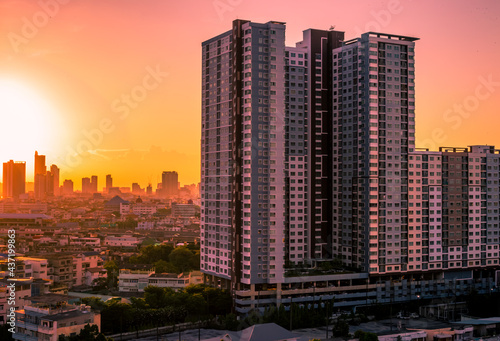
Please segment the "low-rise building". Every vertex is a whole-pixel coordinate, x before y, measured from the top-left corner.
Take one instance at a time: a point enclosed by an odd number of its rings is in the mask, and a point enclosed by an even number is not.
[[[154,274],[154,270],[138,270],[124,269],[120,269],[118,279],[118,283],[119,291],[124,292],[143,292],[145,287],[149,285],[148,279],[151,274]]]
[[[33,281],[32,279],[19,279],[14,281],[10,281],[6,278],[2,278],[0,281],[0,324],[5,324],[10,307],[12,307],[16,310],[22,308],[26,304],[25,299],[31,296],[31,285]]]
[[[51,281],[53,281],[53,286],[59,288],[64,288],[68,289],[72,287],[73,283],[73,255],[70,254],[56,253],[48,254],[42,256],[48,259],[48,276]]]
[[[104,242],[106,246],[115,247],[135,248],[140,244],[142,240],[139,239],[130,235],[124,235],[120,236],[108,236],[105,238],[105,242]]]
[[[122,269],[118,277],[119,283],[119,291],[126,292],[144,292],[144,289],[148,286],[155,286],[165,288],[170,288],[176,290],[182,289],[192,284],[199,284],[203,283],[203,276],[201,272],[195,271],[186,274],[164,273],[157,274],[152,270],[147,271]]]
[[[100,314],[91,310],[90,306],[81,305],[79,306],[68,303],[72,297],[62,295],[51,294],[30,298],[31,303],[27,305],[22,309],[15,311],[16,317],[16,332],[12,335],[15,340],[28,340],[57,341],[60,335],[72,336],[78,335],[85,325],[97,325],[100,331],[101,323]]]
[[[94,281],[100,278],[107,278],[107,270],[102,267],[93,267],[91,268],[86,268],[85,272],[82,285],[90,286],[94,286]]]
[[[99,271],[107,271],[102,267],[104,262],[99,253],[100,252],[91,251],[89,252],[83,252],[73,257],[73,286],[88,285],[92,284],[87,284],[89,276],[88,269],[100,269],[95,272],[96,277],[99,277]],[[93,272],[91,272],[91,278],[95,276],[92,274]]]
[[[24,277],[26,278],[45,279],[49,278],[48,275],[48,260],[43,258],[25,257],[16,257],[16,261],[24,263]]]
[[[173,203],[172,206],[172,216],[175,217],[182,217],[186,218],[193,217],[196,215],[196,206],[193,204],[179,204]]]

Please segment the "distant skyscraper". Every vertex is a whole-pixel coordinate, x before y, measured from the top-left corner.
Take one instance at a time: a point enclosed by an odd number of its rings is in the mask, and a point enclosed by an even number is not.
[[[46,174],[46,156],[44,155],[39,155],[37,151],[35,151],[35,174]]]
[[[26,173],[26,162],[15,162],[11,159],[8,163],[3,163],[3,198],[12,198],[17,199],[20,195],[25,193]]]
[[[47,171],[46,168],[46,155],[39,155],[37,151],[35,151],[35,160],[34,158],[35,164],[34,171],[35,199],[40,200],[45,199],[47,192],[47,187],[46,189],[47,181],[45,177]]]
[[[137,194],[141,194],[142,190],[143,191],[138,183],[132,183],[132,193]]]
[[[83,178],[82,179],[82,193],[85,194],[90,194],[91,192],[91,179],[87,177]]]
[[[162,173],[162,189],[163,195],[167,196],[171,196],[179,194],[178,193],[178,173],[174,171],[167,171]]]
[[[45,179],[45,192],[46,196],[50,196],[50,197],[54,196],[54,176],[50,170],[46,172]]]
[[[63,194],[66,195],[72,195],[74,192],[74,188],[73,181],[71,180],[66,179],[63,183]]]
[[[153,193],[153,189],[151,184],[148,184],[147,188],[146,189],[146,194],[148,195],[152,195]]]
[[[57,166],[53,164],[50,168],[50,172],[53,178],[53,188],[52,192],[55,196],[59,196],[60,194],[60,170]]]
[[[98,191],[98,177],[95,175],[94,174],[91,178],[91,193],[97,193]]]
[[[113,188],[113,181],[111,175],[112,174],[108,174],[107,176],[106,174],[106,188],[108,192],[112,186]]]

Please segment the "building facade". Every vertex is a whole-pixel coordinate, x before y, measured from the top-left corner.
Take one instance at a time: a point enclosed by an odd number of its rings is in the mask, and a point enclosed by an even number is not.
[[[178,173],[174,171],[166,171],[162,173],[162,194],[167,197],[177,195],[178,193]]]
[[[9,162],[3,163],[3,198],[11,198],[18,199],[20,195],[25,194],[26,190],[26,162],[15,162],[11,159]]]
[[[268,303],[277,304],[308,300],[311,295],[329,299],[342,293],[341,305],[366,304],[375,298],[380,303],[390,300],[408,301],[418,296],[441,297],[440,285],[449,290],[477,290],[484,293],[495,285],[499,266],[499,197],[498,151],[493,146],[472,146],[468,148],[441,148],[440,152],[415,149],[415,43],[419,38],[370,32],[355,39],[344,40],[344,32],[308,29],[295,47],[285,47],[285,24],[280,22],[256,23],[237,19],[230,30],[202,43],[201,236],[201,269],[208,283],[229,288],[233,291],[237,310],[243,312],[258,305],[259,297],[269,297]],[[336,275],[331,266],[347,275]],[[359,291],[346,288],[346,282]],[[359,296],[361,286],[365,297]]]

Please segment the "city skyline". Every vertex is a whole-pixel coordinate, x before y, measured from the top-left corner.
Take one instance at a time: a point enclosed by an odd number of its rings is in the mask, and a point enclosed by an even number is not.
[[[74,190],[86,194],[102,192],[107,192],[111,188],[132,188],[132,193],[138,194],[155,184],[161,195],[175,195],[182,186],[178,179],[178,173],[175,171],[165,171],[157,178],[157,182],[150,181],[141,187],[141,183],[133,182],[131,186],[123,185],[113,186],[113,181],[112,174],[106,174],[105,181],[99,188],[98,175],[85,176],[80,179],[61,179],[59,166],[53,164],[49,167],[45,164],[46,156],[35,151],[34,158],[34,172],[36,175],[33,181],[26,181],[26,161],[17,161],[11,160],[4,162],[4,170],[1,176],[6,176],[4,188],[4,182],[0,182],[0,184],[8,195],[3,195],[3,198],[17,197],[21,194],[29,192],[29,183],[33,187],[30,191],[34,193],[35,200],[43,200],[50,196],[58,196],[64,185],[64,181],[69,181],[73,184],[78,184]],[[18,183],[17,187],[13,190],[12,181]],[[165,176],[171,174],[169,181],[165,182]],[[193,183],[189,184],[184,183],[183,185],[189,187],[197,184]],[[16,180],[13,180],[13,172],[15,168]],[[22,175],[23,181],[18,177]],[[22,169],[17,167],[22,165]],[[22,190],[20,188],[22,182]]]
[[[0,44],[0,96],[9,111],[18,111],[19,115],[9,115],[7,124],[14,127],[1,137],[4,145],[17,141],[16,148],[4,149],[0,154],[2,162],[10,160],[27,160],[27,181],[33,181],[32,153],[35,149],[48,157],[47,164],[59,165],[63,178],[79,179],[97,173],[101,179],[107,173],[114,174],[115,182],[120,186],[136,182],[144,184],[157,182],[163,171],[175,168],[181,175],[181,183],[199,183],[200,127],[199,121],[201,106],[199,91],[201,71],[191,65],[199,65],[200,43],[225,29],[232,20],[238,17],[263,22],[273,19],[287,22],[287,46],[299,40],[304,27],[323,29],[335,26],[344,32],[346,41],[369,30],[419,37],[417,68],[416,101],[418,116],[416,123],[416,147],[428,147],[434,150],[443,145],[459,146],[470,144],[500,145],[494,129],[500,119],[493,114],[500,101],[497,93],[499,77],[494,65],[500,50],[496,40],[499,4],[493,1],[471,3],[463,1],[428,2],[388,1],[377,3],[366,1],[354,4],[314,1],[300,12],[302,17],[298,19],[296,7],[283,2],[236,2],[218,1],[196,4],[202,14],[192,13],[188,2],[182,5],[155,1],[149,3],[105,1],[99,3],[45,1],[46,6],[26,1],[6,1],[1,4],[4,20],[0,32],[5,38]],[[91,149],[92,153],[80,158],[70,153],[79,147]],[[436,57],[442,57],[444,62],[436,63]],[[141,99],[130,103],[130,98]]]

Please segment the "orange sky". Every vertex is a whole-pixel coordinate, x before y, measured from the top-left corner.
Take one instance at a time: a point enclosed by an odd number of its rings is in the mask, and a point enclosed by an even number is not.
[[[0,117],[3,123],[0,138],[0,162],[11,159],[27,161],[28,180],[32,179],[34,150],[47,155],[47,164],[56,163],[61,167],[61,179],[72,178],[77,189],[81,186],[81,177],[97,174],[100,178],[99,188],[104,185],[104,175],[111,173],[117,186],[130,186],[133,181],[144,187],[148,182],[157,183],[162,171],[177,170],[182,184],[199,182],[200,146],[201,41],[230,29],[232,20],[238,18],[261,22],[273,20],[287,22],[287,44],[292,45],[301,40],[303,30],[309,28],[328,29],[331,25],[346,32],[346,38],[351,39],[366,31],[378,31],[419,37],[416,48],[416,85],[417,147],[462,146],[473,144],[493,144],[499,147],[500,105],[500,42],[500,1],[429,0],[349,1],[319,0],[300,1],[224,0],[103,0],[95,1],[73,0],[1,0],[0,8],[0,102],[9,102],[8,106],[0,104]],[[77,159],[73,155],[78,148],[92,151]],[[22,107],[14,117],[17,106]]]

